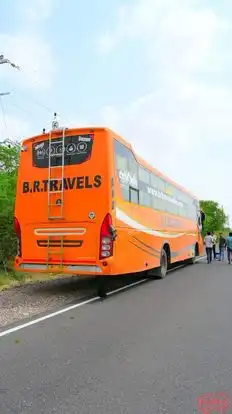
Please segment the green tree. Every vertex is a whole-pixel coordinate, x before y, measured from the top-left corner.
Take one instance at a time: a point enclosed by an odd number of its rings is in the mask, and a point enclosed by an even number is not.
[[[13,224],[14,209],[17,175],[17,171],[20,147],[18,143],[13,143],[9,145],[2,143],[0,145],[0,266],[7,270],[9,265],[9,261],[13,258],[16,252],[16,239]]]
[[[225,212],[223,208],[223,207],[220,206],[218,202],[211,200],[201,200],[200,203],[201,208],[205,214],[204,231],[205,234],[208,231],[212,231],[217,232],[224,231],[227,226],[228,228],[228,217]]]

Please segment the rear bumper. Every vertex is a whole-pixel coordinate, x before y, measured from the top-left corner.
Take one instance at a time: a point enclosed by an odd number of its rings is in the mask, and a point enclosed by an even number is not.
[[[16,270],[28,272],[43,272],[56,273],[58,272],[74,274],[74,273],[83,274],[88,274],[103,273],[101,268],[97,266],[81,265],[66,265],[62,266],[52,265],[41,264],[31,263],[20,263],[22,264],[16,266]]]
[[[42,261],[37,261],[39,262],[28,260],[23,260],[20,258],[16,258],[14,265],[14,269],[19,272],[36,273],[48,273],[65,274],[74,275],[72,274],[87,275],[102,275],[111,273],[109,264],[106,266],[101,265],[101,263],[63,263],[63,265],[60,263],[50,263],[48,264]]]

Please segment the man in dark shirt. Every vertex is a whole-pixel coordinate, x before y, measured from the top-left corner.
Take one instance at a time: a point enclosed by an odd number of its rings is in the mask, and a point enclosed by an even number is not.
[[[219,261],[224,260],[224,253],[226,245],[226,240],[224,236],[223,236],[221,232],[219,235]]]

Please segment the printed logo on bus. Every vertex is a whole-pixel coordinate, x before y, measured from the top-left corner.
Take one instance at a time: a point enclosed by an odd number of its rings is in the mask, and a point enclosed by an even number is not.
[[[33,144],[33,149],[32,153],[33,161],[33,166],[39,168],[48,168],[49,164],[49,157],[50,159],[50,166],[57,166],[62,165],[62,161],[66,165],[73,165],[82,163],[90,159],[93,143],[93,134],[82,134],[84,135],[66,136],[65,139],[65,145],[63,145],[62,138],[61,136],[56,139],[52,139],[52,141],[47,140],[37,143]]]
[[[179,201],[175,198],[171,196],[168,194],[164,193],[160,190],[155,189],[151,187],[147,187],[147,190],[148,194],[152,194],[151,195],[164,200],[172,203],[178,206],[179,207],[183,208],[183,203]]]
[[[129,186],[138,188],[138,181],[135,175],[136,174],[133,174],[128,171],[119,170],[119,178],[121,183],[124,184],[128,184]]]
[[[22,191],[24,193],[46,192],[49,190],[50,192],[57,191],[61,191],[62,189],[67,190],[73,190],[90,189],[97,188],[101,187],[102,183],[102,175],[95,175],[94,177],[86,176],[67,177],[63,179],[63,181],[55,179],[50,180],[50,185],[48,179],[44,180],[26,181],[23,182]]]

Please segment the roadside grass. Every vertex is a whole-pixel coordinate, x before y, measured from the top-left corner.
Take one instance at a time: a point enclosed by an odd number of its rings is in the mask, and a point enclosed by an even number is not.
[[[12,271],[8,271],[0,270],[0,290],[3,290],[11,286],[20,284],[25,282],[26,276],[25,274],[21,273],[16,273]]]
[[[13,270],[7,271],[7,272],[1,269],[0,270],[0,291],[2,291],[10,288],[10,287],[22,285],[28,283],[43,281],[54,279],[55,279],[59,276],[58,275],[44,274],[35,274],[16,272]]]

